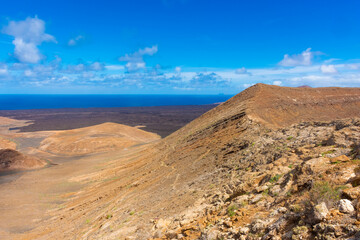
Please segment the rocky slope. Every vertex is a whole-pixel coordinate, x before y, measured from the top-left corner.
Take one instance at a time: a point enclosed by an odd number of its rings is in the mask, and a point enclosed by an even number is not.
[[[82,176],[76,180],[89,186],[67,202],[66,206],[51,213],[52,218],[43,222],[41,227],[18,237],[34,239],[145,239],[153,238],[174,239],[322,239],[358,237],[357,203],[360,172],[358,167],[360,131],[360,88],[287,88],[258,84],[248,89],[200,117],[163,140],[140,148],[116,160],[96,173]],[[108,181],[99,181],[109,176],[113,177]]]
[[[165,235],[164,239],[360,239],[360,188],[359,184],[360,174],[359,168],[360,160],[359,142],[360,138],[360,119],[323,122],[310,122],[298,124],[279,130],[262,130],[258,132],[258,139],[245,140],[246,144],[240,144],[227,150],[230,154],[227,161],[226,174],[214,177],[209,190],[203,196],[203,207],[193,212],[190,217],[185,215],[176,222],[176,218],[168,221],[165,230],[155,224],[155,228],[164,230],[159,236]],[[227,176],[227,181],[222,180]]]

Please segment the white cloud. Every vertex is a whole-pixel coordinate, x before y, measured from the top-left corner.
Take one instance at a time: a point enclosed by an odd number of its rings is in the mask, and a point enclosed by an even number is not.
[[[230,85],[230,81],[221,77],[221,76],[213,72],[211,73],[199,73],[194,76],[189,82],[189,83],[191,87],[200,88],[204,88],[219,87],[217,88],[227,87]]]
[[[158,52],[158,47],[159,46],[155,45],[151,47],[147,47],[143,49],[139,49],[138,51],[131,54],[126,54],[126,55],[119,58],[119,61],[122,61],[127,62],[125,66],[128,72],[134,72],[145,68],[147,66],[146,65],[143,58],[146,55],[151,56]]]
[[[327,64],[329,64],[333,62],[335,62],[340,60],[342,59],[336,58],[331,58],[326,60],[322,63]]]
[[[15,38],[12,42],[15,46],[14,56],[21,62],[28,63],[38,63],[43,57],[39,51],[38,46],[42,44],[42,42],[56,42],[55,38],[51,35],[45,33],[45,22],[37,17],[33,18],[29,17],[22,21],[10,21],[8,25],[1,30],[6,34],[14,37]]]
[[[312,64],[312,60],[314,56],[314,54],[315,53],[311,52],[311,48],[308,48],[300,54],[292,54],[294,55],[285,54],[283,60],[279,62],[279,65],[288,67],[299,66],[308,66]]]
[[[86,70],[86,68],[85,64],[79,63],[81,64],[73,65],[67,65],[65,72],[70,73],[78,73],[82,72]]]
[[[176,73],[180,73],[181,71],[181,67],[177,66],[176,68],[175,66],[175,71]]]
[[[240,68],[239,68],[235,70],[235,73],[238,74],[248,74],[248,72],[246,68],[244,67]]]
[[[24,76],[29,77],[31,77],[35,75],[33,71],[29,69],[28,69],[24,71]]]
[[[276,80],[277,81],[273,81],[273,85],[281,86],[282,85],[282,81]]]
[[[156,54],[158,50],[158,46],[156,45],[155,45],[151,47],[146,47],[143,49],[139,49],[138,52],[140,55],[149,55],[151,56],[155,54],[155,52]]]
[[[359,63],[355,63],[353,64],[345,64],[345,66],[347,69],[354,70],[358,70],[360,68],[360,64]]]
[[[100,71],[104,69],[104,64],[103,64],[99,62],[95,62],[90,65],[90,70],[96,71]]]
[[[126,68],[129,72],[133,72],[141,69],[144,69],[146,66],[145,62],[134,62],[130,61],[128,62],[127,62],[125,66]]]
[[[70,46],[70,47],[78,45],[78,43],[84,39],[84,36],[80,35],[76,36],[76,37],[69,40],[68,42],[68,46]]]
[[[100,62],[94,62],[92,63],[85,63],[87,64],[82,63],[75,65],[67,65],[65,69],[62,70],[63,73],[73,74],[77,74],[86,72],[97,71],[103,71],[105,68],[104,64]]]
[[[22,62],[29,63],[38,63],[43,57],[37,47],[34,43],[29,43],[25,42],[21,39],[15,39],[13,42],[14,46],[15,44],[15,49],[14,53],[17,59]]]
[[[92,80],[91,78],[92,78],[96,75],[92,72],[83,72],[82,75],[83,78],[88,78]]]
[[[0,65],[0,75],[3,76],[8,74],[8,67],[5,65]]]
[[[124,65],[107,65],[104,67],[108,70],[124,70],[125,69]]]
[[[247,83],[243,84],[244,89],[245,88],[248,88],[256,84],[253,83]]]
[[[321,65],[320,69],[322,73],[329,74],[337,74],[338,72],[334,65]]]

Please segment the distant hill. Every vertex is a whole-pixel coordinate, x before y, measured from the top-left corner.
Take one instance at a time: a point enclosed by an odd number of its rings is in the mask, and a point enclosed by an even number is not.
[[[59,131],[42,141],[39,148],[41,150],[64,155],[78,155],[102,152],[122,149],[136,145],[145,143],[160,139],[158,135],[153,133],[147,132],[137,128],[115,123],[108,122],[94,126],[69,130]]]
[[[46,161],[40,159],[35,157],[26,155],[12,149],[0,149],[0,171],[15,170],[22,170],[38,168],[43,167],[47,164]]]

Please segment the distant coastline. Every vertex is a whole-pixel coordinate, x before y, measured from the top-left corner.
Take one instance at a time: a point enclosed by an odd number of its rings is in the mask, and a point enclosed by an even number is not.
[[[40,109],[51,109],[74,108],[101,108],[124,107],[138,107],[161,106],[195,105],[218,104],[227,100],[233,96],[231,95],[122,95],[53,95],[10,94],[0,95],[0,110],[17,110]]]

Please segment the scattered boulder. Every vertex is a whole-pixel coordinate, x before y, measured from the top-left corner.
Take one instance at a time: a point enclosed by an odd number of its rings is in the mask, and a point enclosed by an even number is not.
[[[155,227],[157,229],[165,229],[170,223],[170,221],[169,220],[165,220],[161,218],[156,222]]]
[[[251,204],[254,204],[258,202],[263,199],[263,195],[261,194],[257,194],[259,195],[255,195],[250,201]]]
[[[343,213],[350,213],[354,212],[355,209],[354,208],[350,200],[346,199],[341,199],[339,202],[339,211]]]
[[[323,202],[319,204],[315,206],[314,205],[313,212],[314,219],[316,222],[320,222],[327,218],[326,217],[329,213],[327,206],[326,206],[325,202]]]
[[[251,230],[247,227],[243,227],[239,228],[239,234],[242,235],[247,235],[250,231]]]
[[[202,234],[200,238],[202,240],[214,239],[218,239],[218,238],[220,235],[220,231],[215,229],[211,229],[206,233]]]
[[[327,164],[329,163],[329,159],[324,157],[320,157],[318,158],[314,158],[305,162],[304,167],[304,169],[306,172],[311,174],[320,173],[327,170]]]
[[[337,157],[335,157],[330,159],[330,162],[333,164],[337,163],[346,162],[350,161],[349,157],[348,157],[345,155],[341,155]]]
[[[360,195],[360,186],[357,187],[344,189],[342,192],[343,197],[351,200],[357,199]]]
[[[283,214],[287,212],[287,208],[283,207],[279,207],[278,209],[273,210],[270,214],[271,217],[275,216],[279,214]]]
[[[266,228],[267,224],[265,221],[258,219],[254,221],[251,225],[251,231],[255,233],[258,233],[262,231]]]

